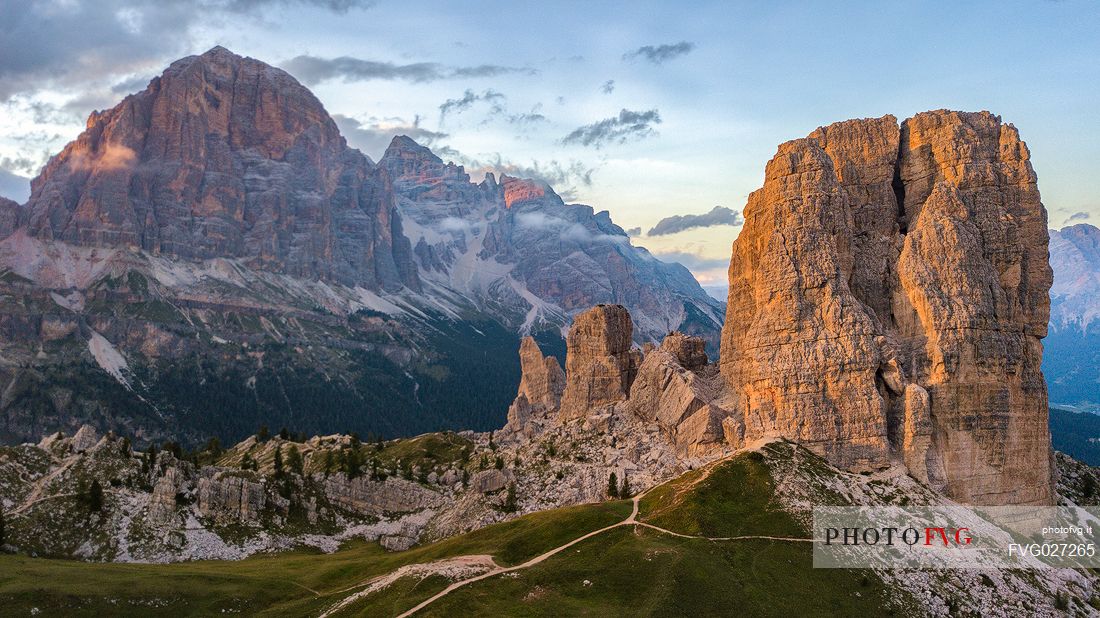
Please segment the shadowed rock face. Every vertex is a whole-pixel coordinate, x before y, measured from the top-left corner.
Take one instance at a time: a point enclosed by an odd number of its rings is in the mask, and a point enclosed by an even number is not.
[[[804,139],[784,143],[767,167],[764,186],[749,197],[745,227],[733,247],[727,317],[723,332],[721,369],[744,416],[746,438],[778,434],[806,444],[836,464],[856,470],[880,468],[903,459],[915,475],[960,501],[984,504],[1050,503],[1052,499],[1046,390],[1039,367],[1049,311],[1046,212],[1041,203],[1027,149],[1015,129],[989,113],[922,112],[899,127],[893,117],[842,122],[819,129]]]
[[[394,205],[390,182],[365,156],[348,146],[322,105],[310,92],[285,72],[217,47],[204,54],[176,61],[142,92],[128,97],[111,110],[91,114],[86,131],[54,158],[34,182],[23,220],[32,236],[97,247],[129,247],[186,259],[243,258],[254,268],[378,289],[418,288],[417,272]]]
[[[4,238],[12,233],[18,225],[20,207],[16,202],[0,196],[0,238]]]

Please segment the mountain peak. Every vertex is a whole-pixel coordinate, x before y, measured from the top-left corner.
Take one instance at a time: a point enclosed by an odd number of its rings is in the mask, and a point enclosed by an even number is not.
[[[226,57],[240,58],[242,57],[220,45],[216,45],[200,55],[203,57],[217,57],[221,56]]]
[[[437,162],[442,165],[443,161],[428,148],[420,144],[406,135],[396,135],[392,139],[383,156],[383,160],[388,157],[396,157],[409,158],[410,155],[417,158]]]
[[[501,173],[500,186],[503,187],[505,204],[509,208],[518,203],[537,200],[548,195],[560,202],[560,198],[546,182],[540,180],[514,177]]]
[[[418,287],[399,226],[381,190],[383,184],[364,155],[348,147],[331,116],[312,93],[285,71],[219,47],[174,62],[143,91],[128,97],[112,109],[92,114],[85,132],[51,160],[35,183],[27,209],[29,235],[89,246],[139,249],[187,259],[238,258],[264,270],[325,279],[372,288]],[[376,224],[367,224],[364,215],[378,219]]]

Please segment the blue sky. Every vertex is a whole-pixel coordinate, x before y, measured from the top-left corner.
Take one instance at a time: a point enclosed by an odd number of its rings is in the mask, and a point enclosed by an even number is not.
[[[174,59],[218,45],[289,69],[312,88],[354,144],[376,159],[390,134],[406,132],[477,173],[492,168],[539,174],[572,199],[608,210],[620,226],[647,231],[668,215],[705,214],[718,205],[740,212],[779,142],[805,135],[818,126],[843,119],[893,114],[900,119],[926,109],[991,110],[1017,126],[1030,147],[1052,226],[1100,220],[1100,141],[1095,137],[1100,98],[1100,3],[1089,0],[1010,2],[771,2],[767,3],[415,2],[336,0],[202,0],[193,3],[126,0],[0,1],[0,169],[0,192],[12,193],[10,173],[31,176],[47,157],[79,133],[89,110],[112,106]],[[688,265],[705,285],[721,285],[737,225],[716,225],[634,241]]]

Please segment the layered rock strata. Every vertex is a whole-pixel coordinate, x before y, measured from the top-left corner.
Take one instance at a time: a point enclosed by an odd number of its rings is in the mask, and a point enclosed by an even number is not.
[[[840,122],[783,145],[767,166],[764,186],[749,196],[745,226],[734,245],[720,367],[744,418],[746,437],[782,436],[804,444],[838,465],[853,470],[877,469],[901,459],[915,476],[960,501],[987,504],[1046,504],[1052,501],[1046,390],[1039,367],[1049,311],[1046,212],[1041,203],[1028,151],[1015,128],[989,113],[925,112],[898,125],[893,117]]]

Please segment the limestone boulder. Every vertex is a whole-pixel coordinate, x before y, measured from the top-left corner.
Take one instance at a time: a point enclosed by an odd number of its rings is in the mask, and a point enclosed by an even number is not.
[[[177,509],[177,502],[176,497],[186,486],[186,477],[178,467],[167,467],[154,486],[148,502],[148,518],[155,523],[171,523]]]
[[[673,333],[666,338],[659,348],[653,350],[646,355],[639,368],[625,407],[640,419],[658,424],[663,432],[674,442],[681,453],[694,455],[701,449],[725,442],[721,421],[731,413],[715,404],[725,386],[713,366],[706,371],[705,352],[701,357],[692,350],[702,351],[702,340]],[[686,359],[689,365],[698,369],[694,371],[684,365],[682,359]]]
[[[99,437],[95,429],[90,425],[84,423],[74,435],[71,442],[71,448],[74,453],[82,453],[91,450],[99,441]]]
[[[673,355],[680,366],[692,371],[700,369],[709,363],[705,348],[705,340],[700,337],[691,336],[675,331],[666,336],[661,344],[660,349]]]

